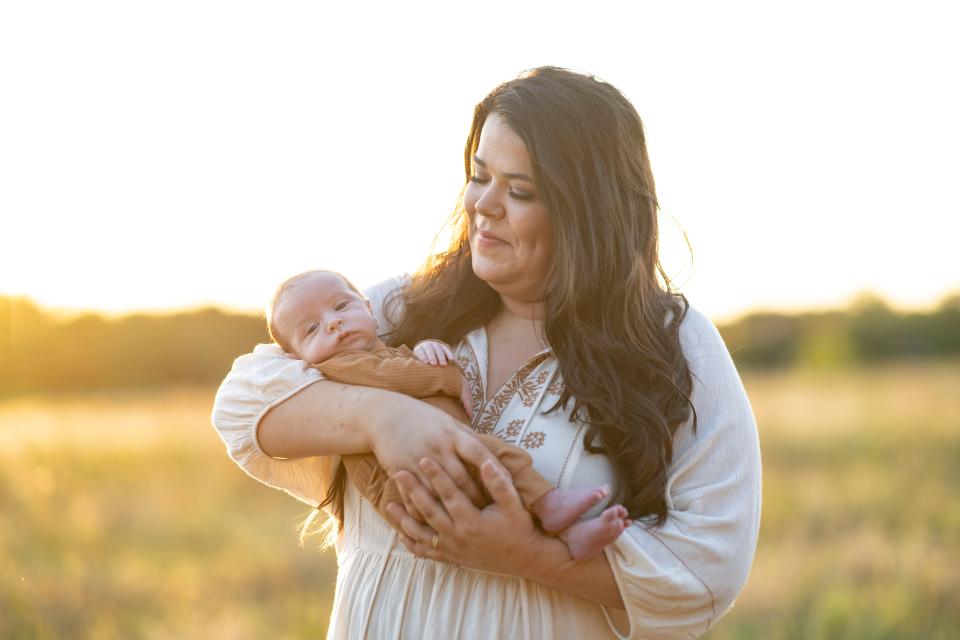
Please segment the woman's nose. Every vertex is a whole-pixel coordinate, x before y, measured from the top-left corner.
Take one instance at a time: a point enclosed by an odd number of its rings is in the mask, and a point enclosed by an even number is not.
[[[474,205],[477,213],[485,217],[497,219],[504,215],[504,210],[502,202],[496,189],[492,184],[488,184]]]

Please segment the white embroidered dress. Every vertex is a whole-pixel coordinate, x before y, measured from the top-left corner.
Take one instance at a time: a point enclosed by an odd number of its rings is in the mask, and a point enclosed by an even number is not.
[[[607,611],[601,606],[513,576],[480,572],[413,556],[397,540],[395,533],[348,481],[346,487],[344,529],[336,545],[339,570],[328,638],[663,638],[694,637],[705,632],[730,605],[744,583],[753,557],[760,516],[760,471],[759,448],[753,416],[729,354],[712,324],[691,308],[681,327],[682,344],[694,375],[693,401],[699,419],[696,435],[687,424],[677,433],[667,486],[668,522],[652,529],[636,522],[606,552],[628,611]],[[563,389],[557,363],[548,350],[536,355],[499,390],[487,390],[487,336],[482,328],[472,332],[454,350],[473,389],[474,429],[500,437],[530,452],[535,468],[558,488],[593,486],[615,480],[607,457],[586,452],[583,447],[584,423],[569,420],[564,411],[548,412]],[[257,444],[256,428],[267,410],[321,377],[299,361],[287,359],[274,345],[259,345],[252,353],[238,358],[217,394],[213,419],[231,457],[252,476],[314,505],[324,494],[339,461],[337,457],[279,460],[268,457]],[[398,278],[367,291],[382,328],[391,326],[381,313],[385,297],[399,288]]]

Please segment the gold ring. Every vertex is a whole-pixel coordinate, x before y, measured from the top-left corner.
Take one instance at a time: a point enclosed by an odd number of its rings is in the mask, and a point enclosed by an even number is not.
[[[432,548],[437,551],[440,541],[440,537],[437,533],[432,537],[431,544]]]

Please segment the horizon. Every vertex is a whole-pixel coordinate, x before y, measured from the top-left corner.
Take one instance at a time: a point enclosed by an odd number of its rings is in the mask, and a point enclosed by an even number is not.
[[[207,310],[213,310],[230,315],[264,317],[264,308],[238,307],[212,302],[179,307],[134,308],[115,311],[93,308],[58,307],[44,304],[26,295],[11,295],[0,292],[0,300],[24,300],[58,323],[67,323],[84,316],[94,315],[109,321],[115,321],[136,316],[163,317],[189,314]],[[865,301],[876,300],[897,314],[920,314],[933,313],[948,300],[960,296],[960,288],[947,292],[927,304],[915,305],[902,305],[872,291],[862,291],[838,305],[791,307],[751,307],[730,316],[707,316],[717,324],[733,324],[747,317],[761,315],[802,316],[829,313],[852,313]]]

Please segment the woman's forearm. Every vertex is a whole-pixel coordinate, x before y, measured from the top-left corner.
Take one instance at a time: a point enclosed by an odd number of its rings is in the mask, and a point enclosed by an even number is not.
[[[612,570],[604,553],[586,560],[573,560],[564,544],[558,538],[546,537],[538,551],[531,556],[531,561],[524,572],[524,578],[562,592],[612,608],[624,610],[624,603]]]
[[[389,475],[402,469],[418,472],[418,462],[425,457],[436,458],[464,492],[479,502],[482,497],[479,487],[465,467],[464,461],[476,467],[493,458],[493,454],[471,433],[445,412],[420,400],[388,390],[337,383],[329,380],[321,380],[307,387],[271,409],[261,420],[257,436],[260,447],[267,455],[277,458],[295,458],[373,453]]]
[[[341,454],[359,454],[372,452],[370,426],[375,423],[389,403],[403,397],[385,390],[342,384],[327,380],[321,380],[305,388],[268,411],[261,421],[257,433],[258,441],[263,451],[272,457],[283,458],[295,458]]]

